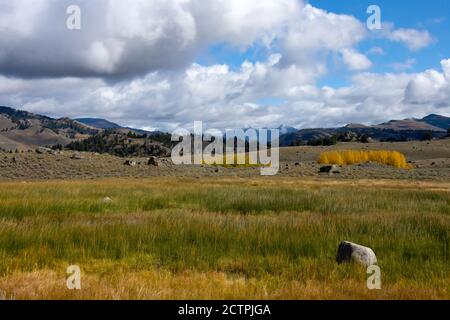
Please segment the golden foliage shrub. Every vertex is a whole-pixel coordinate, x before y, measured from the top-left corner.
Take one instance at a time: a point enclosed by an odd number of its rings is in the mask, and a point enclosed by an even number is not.
[[[411,165],[409,165],[404,154],[397,151],[388,151],[384,150],[376,151],[345,150],[341,151],[329,151],[321,153],[318,162],[322,164],[350,165],[355,164],[369,162],[375,162],[403,169],[411,169]]]
[[[214,162],[212,159],[207,158],[203,159],[202,164],[207,165],[217,166],[228,167],[251,167],[253,166],[258,167],[263,166],[256,162],[258,158],[256,153],[255,158],[251,159],[250,160],[250,155],[247,153],[240,153],[238,154],[234,153],[234,154],[232,162],[226,161],[229,160],[225,154],[223,156],[222,164]]]

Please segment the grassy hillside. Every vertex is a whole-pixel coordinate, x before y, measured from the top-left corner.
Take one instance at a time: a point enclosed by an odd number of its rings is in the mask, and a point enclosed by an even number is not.
[[[76,121],[66,118],[55,119],[37,114],[32,113],[7,107],[0,106],[0,148],[7,150],[24,149],[33,149],[37,146],[44,146],[65,145],[74,140],[79,140],[98,133],[99,129],[88,126]]]
[[[329,180],[303,182],[287,178],[237,180],[228,178],[202,180],[159,178],[148,180],[110,180],[86,182],[0,183],[0,288],[5,294],[19,298],[192,298],[273,298],[278,299],[303,298],[450,298],[450,255],[450,184],[434,183],[367,181],[338,182]],[[366,269],[355,265],[337,265],[335,261],[337,246],[341,240],[349,240],[372,247],[377,255],[382,272],[383,289],[377,292],[366,290]],[[69,292],[65,287],[66,267],[77,263],[82,269],[82,291]],[[113,201],[103,201],[107,196]]]

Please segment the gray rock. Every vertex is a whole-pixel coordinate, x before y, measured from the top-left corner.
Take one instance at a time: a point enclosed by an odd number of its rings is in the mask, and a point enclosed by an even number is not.
[[[60,155],[63,153],[59,150],[52,150],[51,149],[50,154],[55,155]]]
[[[337,255],[336,260],[339,264],[354,261],[363,265],[368,266],[377,264],[377,260],[376,256],[374,252],[371,248],[366,247],[347,241],[342,241],[339,246]]]
[[[133,167],[137,165],[135,164],[137,164],[135,160],[126,160],[125,162],[125,166],[126,165]]]
[[[79,160],[83,159],[83,157],[80,153],[76,152],[77,153],[73,153],[71,156],[71,159]]]
[[[100,201],[103,203],[111,203],[112,201],[113,200],[109,197],[105,197]]]
[[[150,157],[148,161],[148,165],[155,166],[159,166],[159,160],[155,157]]]
[[[328,165],[320,167],[320,173],[338,174],[340,173],[340,169],[339,166],[335,165]]]
[[[51,153],[52,151],[51,149],[43,147],[39,147],[36,149],[36,153],[40,154],[44,154]]]

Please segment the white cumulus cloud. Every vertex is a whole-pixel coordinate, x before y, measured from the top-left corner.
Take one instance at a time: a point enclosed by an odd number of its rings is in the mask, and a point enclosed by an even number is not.
[[[385,24],[386,30],[385,34],[386,38],[392,41],[397,42],[404,43],[410,50],[415,51],[422,49],[429,46],[433,42],[433,38],[428,31],[424,30],[409,29],[407,28],[393,29],[393,25]]]
[[[346,49],[348,48],[340,50],[343,57],[343,60],[348,67],[352,70],[364,70],[369,69],[372,65],[371,61],[364,55],[352,49]]]
[[[365,24],[353,16],[328,12],[297,0],[127,0],[77,0],[82,12],[82,30],[72,32],[66,28],[66,8],[74,2],[70,0],[39,0],[31,5],[29,0],[0,0],[0,104],[55,116],[93,116],[107,118],[125,125],[166,130],[201,119],[213,127],[277,126],[283,124],[298,126],[332,126],[349,122],[364,122],[419,115],[429,111],[450,113],[449,100],[450,59],[441,61],[442,70],[430,70],[419,73],[380,74],[366,72],[375,65],[369,58],[358,50],[359,44],[369,37]],[[197,61],[198,56],[214,45],[224,45],[239,53],[250,49],[263,52],[259,57],[235,67],[222,62],[205,65]],[[397,29],[388,24],[380,37],[405,44],[412,50],[418,50],[429,45],[434,40],[426,30]],[[334,64],[345,67],[351,79],[350,85],[334,88],[319,85]],[[405,72],[414,63],[410,59],[396,70]],[[383,55],[384,49],[375,47],[366,54]]]

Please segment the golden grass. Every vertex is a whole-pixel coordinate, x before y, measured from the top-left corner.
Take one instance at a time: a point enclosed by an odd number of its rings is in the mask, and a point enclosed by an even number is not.
[[[401,153],[397,151],[388,151],[384,150],[378,151],[354,150],[344,150],[342,151],[330,151],[324,152],[320,154],[318,162],[322,164],[350,165],[368,162],[375,162],[403,169],[411,169],[411,165],[409,165],[407,161],[405,156]]]
[[[216,177],[202,180],[169,178],[147,179],[114,179],[95,181],[60,181],[21,183],[0,183],[0,298],[35,299],[325,299],[448,299],[450,295],[449,259],[450,231],[450,183],[368,180],[356,181],[306,180],[279,177],[243,179]],[[372,247],[377,255],[382,272],[383,290],[374,292],[366,288],[366,269],[353,265],[337,265],[334,260],[340,240],[349,240]],[[82,291],[70,292],[65,286],[66,268],[74,263],[82,268]],[[105,196],[112,198],[111,202],[101,202]]]
[[[218,161],[218,160],[212,157],[205,157],[201,164],[207,165],[227,167],[258,167],[263,166],[258,163],[258,152],[251,153],[253,154],[247,153],[238,153],[240,154],[233,153],[233,160],[229,161],[229,160],[226,154],[223,154],[222,161]]]
[[[295,280],[278,284],[272,279],[259,279],[234,276],[221,272],[209,272],[201,273],[193,271],[186,271],[179,273],[166,272],[154,269],[147,271],[126,273],[119,271],[106,274],[82,273],[81,290],[68,290],[65,285],[66,280],[63,266],[58,270],[43,270],[28,272],[18,272],[0,279],[0,286],[3,290],[0,299],[10,300],[14,299],[21,300],[84,300],[88,299],[101,300],[107,299],[116,300],[165,300],[169,299],[182,300],[214,300],[229,299],[236,300],[285,299],[289,300],[340,299],[447,299],[449,292],[438,288],[429,287],[425,288],[421,283],[401,282],[394,284],[383,284],[383,290],[370,291],[366,287],[364,281],[349,279],[344,282],[333,281],[329,283],[316,280],[299,281]],[[441,284],[440,288],[445,287],[449,282]]]

